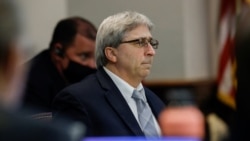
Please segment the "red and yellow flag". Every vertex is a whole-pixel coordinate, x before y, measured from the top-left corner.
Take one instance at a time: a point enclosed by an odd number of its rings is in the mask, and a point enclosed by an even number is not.
[[[218,24],[219,26],[219,54],[217,83],[218,89],[218,95],[217,95],[220,101],[229,106],[232,108],[235,108],[235,97],[237,84],[236,73],[236,63],[234,47],[235,48],[234,42],[236,18],[236,0],[221,0],[220,7]]]

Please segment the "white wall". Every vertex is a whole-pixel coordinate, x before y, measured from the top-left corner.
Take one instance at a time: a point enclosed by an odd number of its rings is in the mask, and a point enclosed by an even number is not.
[[[207,19],[211,20],[209,22],[209,40],[210,46],[207,48],[211,48],[209,56],[210,59],[208,60],[210,61],[209,64],[211,65],[212,71],[212,76],[216,77],[217,75],[218,64],[219,50],[218,33],[218,20],[219,8],[219,4],[218,0],[209,0],[209,18]]]
[[[52,34],[54,27],[58,21],[59,20],[67,16],[67,1],[65,0],[22,0],[17,2],[19,3],[22,11],[24,29],[26,36],[26,41],[28,46],[29,52],[26,57],[26,60],[30,58],[41,51],[42,50],[48,47]]]
[[[210,75],[211,71],[209,63],[209,40],[208,35],[209,31],[208,8],[207,6],[208,4],[206,0],[183,0],[183,17],[184,21],[182,25],[183,27],[184,40],[183,41],[183,50],[185,70],[185,78],[190,79],[200,79],[209,78],[211,74]]]

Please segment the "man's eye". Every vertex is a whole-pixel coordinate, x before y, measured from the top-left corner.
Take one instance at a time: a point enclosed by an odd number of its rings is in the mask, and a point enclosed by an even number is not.
[[[84,54],[82,54],[81,57],[82,60],[84,60],[88,57]]]
[[[90,58],[90,54],[88,53],[82,53],[84,54],[80,54],[80,56],[82,60],[86,60],[86,59]]]
[[[136,44],[141,44],[141,41],[139,40],[134,43]]]

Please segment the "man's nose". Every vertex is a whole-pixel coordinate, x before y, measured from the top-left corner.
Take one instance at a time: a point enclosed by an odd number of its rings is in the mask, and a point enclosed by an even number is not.
[[[89,63],[87,65],[91,68],[95,69],[96,68],[96,64],[95,59],[91,59],[90,61],[89,59]]]
[[[146,54],[149,55],[154,56],[156,52],[155,51],[155,50],[151,44],[149,42],[148,44]]]

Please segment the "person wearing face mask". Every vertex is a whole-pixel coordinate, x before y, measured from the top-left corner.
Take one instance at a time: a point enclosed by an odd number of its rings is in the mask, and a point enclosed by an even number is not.
[[[96,71],[95,58],[94,60],[95,43],[95,39],[97,30],[95,26],[89,21],[81,17],[69,17],[58,22],[54,30],[53,36],[48,49],[46,49],[24,64],[29,66],[29,70],[27,78],[27,82],[25,85],[25,89],[23,95],[22,107],[26,109],[32,109],[32,114],[43,113],[49,113],[52,111],[51,106],[53,99],[57,93],[65,87],[71,84],[79,81],[84,78],[88,75]]]

